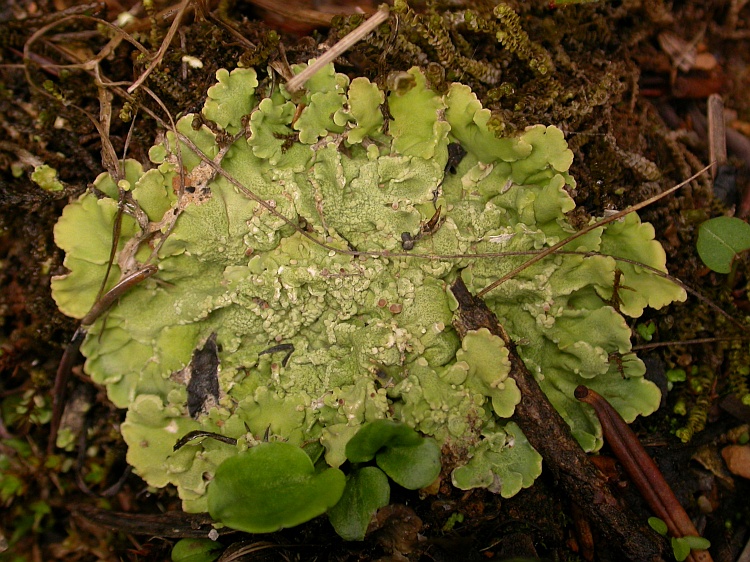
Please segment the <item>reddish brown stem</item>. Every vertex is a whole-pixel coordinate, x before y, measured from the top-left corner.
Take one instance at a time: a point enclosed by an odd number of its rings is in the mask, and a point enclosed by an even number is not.
[[[515,380],[522,397],[513,417],[530,443],[543,456],[545,469],[549,471],[558,489],[577,505],[596,530],[605,548],[619,551],[616,559],[640,562],[654,562],[663,560],[661,553],[664,544],[642,519],[637,518],[615,498],[602,473],[597,469],[572,435],[570,428],[546,397],[533,375],[524,364],[513,341],[483,300],[471,294],[459,275],[450,288],[458,304],[454,317],[453,324],[462,339],[469,331],[485,328],[503,340],[508,349],[511,366],[510,376]]]
[[[672,537],[700,536],[692,521],[683,508],[651,457],[647,453],[634,433],[615,409],[600,395],[581,384],[575,391],[575,397],[593,407],[603,429],[604,436],[608,444],[655,514],[665,522]],[[694,551],[690,554],[693,560],[703,562],[713,562],[708,551]]]
[[[53,453],[64,409],[66,389],[70,373],[76,359],[78,351],[88,328],[92,324],[111,306],[131,288],[152,275],[158,271],[158,266],[149,264],[120,280],[115,286],[97,300],[90,310],[83,318],[79,327],[74,334],[70,342],[64,351],[56,373],[52,396],[53,408],[47,450],[48,455]]]

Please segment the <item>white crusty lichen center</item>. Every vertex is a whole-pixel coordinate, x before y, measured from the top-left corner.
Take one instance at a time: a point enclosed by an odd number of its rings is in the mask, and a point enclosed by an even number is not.
[[[309,82],[305,97],[295,103],[283,89],[262,100],[256,99],[257,76],[253,70],[220,71],[202,113],[236,138],[219,162],[229,178],[214,173],[197,180],[200,158],[173,133],[150,151],[155,167],[146,172],[135,162],[126,163],[133,199],[153,224],[165,231],[176,208],[181,211],[158,254],[159,273],[126,294],[90,331],[82,348],[91,379],[106,385],[111,401],[128,411],[122,430],[134,469],[152,486],[176,485],[187,510],[204,510],[206,485],[219,463],[264,435],[302,445],[320,442],[330,466],[342,465],[346,441],[367,421],[393,417],[440,441],[457,487],[487,487],[508,497],[535,480],[542,463],[516,426],[506,421],[520,397],[508,370],[507,351],[500,340],[480,330],[460,341],[452,326],[454,304],[447,287],[459,274],[475,293],[529,258],[506,253],[539,251],[574,233],[564,214],[575,207],[565,188],[575,185],[567,171],[573,158],[559,129],[539,125],[514,138],[498,139],[485,127],[489,116],[466,86],[454,83],[444,95],[431,91],[419,69],[410,70],[415,85],[407,92],[388,94],[388,112],[381,110],[386,95],[363,77],[351,81],[328,66]],[[630,351],[629,331],[623,317],[610,305],[616,266],[623,270],[622,310],[638,316],[645,305],[658,306],[684,297],[670,282],[604,256],[557,255],[533,265],[489,294],[485,300],[518,343],[524,360],[585,448],[600,446],[600,427],[571,392],[581,382],[607,396],[627,419],[652,412],[659,403],[659,391],[643,378],[643,365]],[[62,311],[81,318],[93,303],[109,252],[117,195],[112,179],[103,174],[95,184],[105,195],[89,192],[68,207],[54,232],[72,273],[53,280],[53,293]],[[663,250],[634,213],[612,228],[598,229],[575,241],[569,249],[620,255],[665,270]],[[194,418],[187,413],[187,383],[178,375],[214,333],[219,352],[219,402]],[[192,115],[180,119],[176,129],[211,159],[222,151],[207,126],[194,131]],[[119,252],[132,251],[131,260],[146,260],[150,248],[126,246],[142,227],[126,216]],[[176,439],[196,428],[239,439],[236,447],[207,437],[172,451]],[[460,143],[467,155],[448,166],[448,143]],[[100,236],[83,247],[75,241],[82,224]],[[180,161],[189,180],[181,200],[178,196]]]

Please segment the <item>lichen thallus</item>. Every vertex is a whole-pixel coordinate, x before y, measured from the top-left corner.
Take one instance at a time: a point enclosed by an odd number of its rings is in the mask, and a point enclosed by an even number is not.
[[[401,245],[404,250],[412,250],[419,239],[434,233],[440,228],[445,219],[441,216],[442,206],[437,206],[436,203],[441,193],[443,180],[441,180],[433,192],[433,206],[435,206],[435,212],[429,220],[423,221],[417,234],[413,235],[409,232],[405,232],[401,233]],[[453,142],[448,144],[447,148],[448,152],[448,158],[444,170],[444,174],[455,174],[457,167],[467,153],[465,149],[457,142]]]
[[[146,106],[139,103],[121,87],[103,79],[96,60],[93,69],[88,61],[84,66],[79,60],[75,66],[79,66],[96,79],[102,101],[107,91],[112,91],[132,104],[139,107],[166,130],[170,130],[181,143],[191,149],[202,161],[199,167],[209,172],[209,176],[221,175],[239,190],[270,213],[314,243],[335,253],[354,256],[375,257],[406,257],[431,260],[466,258],[501,258],[505,256],[537,255],[507,275],[483,289],[478,295],[484,295],[525,268],[553,253],[568,254],[597,255],[597,252],[569,252],[562,249],[564,245],[590,231],[668,195],[705,172],[707,167],[675,187],[635,207],[630,208],[588,227],[582,231],[541,252],[533,251],[485,253],[446,255],[410,252],[406,245],[414,245],[405,238],[404,252],[381,252],[346,250],[330,246],[295,224],[221,168],[221,154],[212,160],[187,138],[177,131],[172,117],[160,99],[144,85],[140,85],[141,90],[153,98],[169,118],[170,124]],[[63,392],[78,349],[84,338],[87,328],[114,303],[133,287],[156,273],[158,266],[148,262],[144,267],[132,269],[108,292],[101,291],[92,309],[86,314],[61,359],[55,383],[54,410],[48,450],[53,450],[64,404]],[[734,323],[740,325],[715,305],[676,279],[651,267],[623,258],[613,256],[616,260],[638,265],[654,274],[668,279],[702,300]],[[32,60],[30,46],[53,26],[76,17],[89,20],[89,16],[69,16],[37,31],[24,46],[24,61]],[[117,41],[126,40],[145,54],[146,50],[131,36],[104,20],[96,21],[112,29]],[[435,215],[421,226],[417,238],[426,226],[430,235],[441,223],[440,209],[436,208]],[[452,173],[460,158],[460,145],[455,145],[449,155],[449,164],[452,168],[445,170]],[[34,85],[27,63],[25,67],[27,79],[31,87],[43,95],[53,97],[42,88]],[[99,127],[96,120],[83,109],[73,106],[88,116],[100,132],[103,144],[107,143],[106,131]],[[185,187],[184,170],[180,163],[180,191]],[[117,241],[115,237],[110,258],[110,268],[116,252]],[[180,197],[173,218],[173,225],[179,214]],[[110,150],[110,164],[113,159],[114,151]],[[301,84],[303,79],[301,75],[295,79]],[[118,213],[121,218],[123,211],[122,204]],[[288,83],[287,90],[292,90]],[[151,262],[155,256],[152,252]]]
[[[214,159],[210,158],[188,138],[177,130],[173,123],[169,124],[147,109],[143,109],[165,128],[171,131],[177,141],[197,155],[201,162],[198,167],[202,169],[201,183],[207,184],[219,174],[242,193],[262,207],[268,212],[296,230],[299,234],[325,249],[338,254],[362,257],[406,257],[430,260],[439,260],[465,258],[497,258],[526,255],[533,256],[511,272],[479,291],[478,296],[483,296],[520,272],[553,253],[576,254],[588,256],[601,255],[597,252],[572,252],[561,249],[567,244],[593,230],[623,217],[663,198],[689,183],[710,169],[709,165],[681,183],[647,200],[591,224],[567,238],[542,251],[490,252],[466,254],[441,254],[412,252],[413,246],[420,234],[432,234],[441,224],[440,206],[436,208],[434,215],[422,225],[416,237],[402,239],[404,252],[341,249],[326,243],[310,232],[303,229],[281,213],[271,204],[243,185],[220,165],[226,150],[222,150]],[[75,359],[75,355],[86,333],[86,328],[92,323],[131,288],[156,273],[157,265],[149,264],[127,275],[114,287],[100,298],[85,317],[65,351],[61,360],[56,377],[53,415],[48,450],[53,450],[64,404],[64,393],[69,373]],[[677,279],[652,267],[624,258],[612,256],[615,260],[635,264],[657,275],[668,279],[708,304],[735,324],[740,325],[725,312]],[[172,227],[178,218],[183,198],[178,198],[176,206],[167,213],[172,213]],[[180,192],[184,190],[185,181],[184,170],[180,164]],[[453,166],[460,161],[460,151],[448,163]],[[228,149],[233,142],[229,142],[224,148]],[[446,166],[446,173],[454,171]],[[163,241],[171,229],[167,229]],[[122,206],[118,212],[125,212]],[[243,130],[237,136],[243,135]]]
[[[302,236],[330,252],[357,257],[407,257],[416,259],[439,260],[470,258],[500,258],[512,256],[534,256],[501,278],[493,282],[478,293],[480,297],[485,295],[522,271],[551,254],[573,254],[586,256],[605,255],[599,252],[566,251],[562,247],[592,231],[652,204],[686,186],[712,168],[713,162],[680,183],[642,202],[594,222],[554,245],[543,250],[536,250],[501,252],[479,252],[468,254],[444,254],[411,252],[407,250],[401,252],[361,250],[348,250],[333,246],[319,239],[312,233],[302,228],[278,211],[270,204],[245,186],[220,166],[216,159],[212,160],[191,140],[172,127],[172,131],[180,142],[184,144],[199,157],[202,163],[212,168],[215,173],[221,176],[241,192],[257,203],[267,211],[294,229]],[[644,263],[618,256],[608,256],[620,262],[636,265],[658,276],[669,280],[700,300],[742,330],[747,330],[745,326],[697,291],[676,278]],[[153,113],[149,112],[162,125],[167,125]],[[432,222],[434,216],[427,222]]]

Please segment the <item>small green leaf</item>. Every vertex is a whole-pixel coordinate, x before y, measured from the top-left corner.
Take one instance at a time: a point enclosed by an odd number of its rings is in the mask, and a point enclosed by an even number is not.
[[[711,545],[710,541],[702,537],[696,536],[686,536],[679,539],[686,543],[692,550],[707,550]]]
[[[649,321],[645,323],[638,323],[635,328],[638,334],[646,341],[651,341],[656,329],[656,325],[653,321]]]
[[[668,529],[666,523],[662,519],[655,517],[648,517],[648,523],[651,527],[655,531],[661,535],[666,536]]]
[[[377,454],[376,461],[380,468],[397,483],[405,488],[415,490],[428,486],[438,477],[441,467],[441,453],[439,445],[431,438],[423,438],[419,444],[411,446],[405,446],[387,447]]]
[[[445,533],[452,531],[454,527],[457,523],[462,523],[464,520],[464,514],[457,512],[453,512],[449,518],[443,526],[441,530]]]
[[[678,562],[682,562],[689,556],[691,549],[689,545],[685,542],[684,538],[672,538],[671,543],[673,551],[675,558]]]
[[[714,271],[725,274],[730,272],[733,260],[740,253],[750,249],[750,225],[737,218],[724,216],[711,219],[703,223],[699,229],[697,245],[697,251],[704,264]]]
[[[412,446],[420,444],[422,437],[410,427],[402,422],[384,419],[380,419],[364,424],[362,427],[346,445],[346,456],[348,460],[355,463],[366,462],[372,459],[380,449],[386,446]]]
[[[666,372],[667,380],[672,383],[677,382],[683,382],[687,380],[686,373],[684,369],[671,369]]]
[[[223,545],[209,539],[186,538],[177,542],[174,546],[171,553],[171,558],[172,562],[212,562],[220,556],[223,549]]]
[[[368,466],[356,471],[347,478],[346,487],[340,501],[328,511],[328,518],[339,536],[346,540],[355,541],[363,540],[372,517],[378,509],[388,504],[390,499],[390,487],[386,475],[376,467]]]
[[[238,455],[227,459],[219,466],[207,492],[209,512],[214,519],[232,528],[252,533],[272,532],[303,523],[325,512],[340,500],[345,486],[345,476],[339,469],[330,468],[317,473],[309,456],[300,448],[289,443],[271,442],[257,445]]]

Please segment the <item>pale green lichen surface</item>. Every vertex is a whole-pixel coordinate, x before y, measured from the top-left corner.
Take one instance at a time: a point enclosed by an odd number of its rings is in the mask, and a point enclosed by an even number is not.
[[[218,84],[210,89],[203,115],[233,135],[245,128],[220,161],[223,169],[245,187],[243,191],[219,174],[203,186],[198,157],[172,133],[149,153],[155,164],[148,172],[132,160],[125,163],[126,187],[143,213],[124,217],[118,255],[110,284],[148,258],[151,247],[127,243],[140,232],[144,218],[165,231],[176,208],[182,211],[157,256],[159,273],[126,293],[109,312],[92,326],[82,347],[87,374],[106,387],[113,404],[129,410],[121,431],[128,445],[128,461],[151,486],[176,485],[188,511],[206,510],[205,489],[218,464],[264,436],[301,445],[319,441],[331,466],[344,464],[344,447],[362,423],[386,417],[400,420],[440,442],[458,488],[486,487],[507,497],[530,485],[541,471],[541,460],[516,425],[507,421],[520,399],[502,341],[485,331],[471,333],[461,342],[452,325],[454,302],[447,288],[459,273],[475,293],[529,258],[520,254],[478,258],[471,255],[541,250],[574,233],[564,215],[575,206],[565,188],[575,185],[567,171],[573,159],[560,129],[538,125],[516,138],[497,139],[486,127],[489,115],[466,85],[453,84],[444,95],[433,92],[418,69],[409,70],[411,87],[387,95],[363,77],[350,81],[330,65],[308,82],[304,98],[295,102],[281,87],[263,98],[254,69],[217,72]],[[685,297],[681,289],[643,269],[603,256],[555,255],[538,262],[487,295],[486,300],[517,344],[524,360],[586,450],[598,448],[602,431],[589,410],[572,396],[576,385],[585,384],[609,399],[627,420],[653,412],[659,404],[659,390],[643,378],[644,364],[630,352],[630,332],[623,317],[610,305],[616,267],[622,270],[621,310],[631,316]],[[102,175],[92,190],[67,207],[54,232],[71,273],[53,280],[53,294],[62,311],[81,319],[93,304],[108,263],[118,188],[108,175]],[[566,250],[597,251],[641,261],[665,272],[665,256],[650,227],[633,215],[576,239]],[[219,349],[219,402],[191,418],[183,369],[214,332]],[[191,114],[178,121],[177,129],[212,159],[222,150],[206,125],[194,131]],[[236,447],[206,437],[173,451],[176,440],[196,428],[239,439]],[[445,172],[450,142],[460,143],[467,152],[454,173]],[[188,189],[179,199],[178,153],[185,168]],[[281,343],[295,346],[286,363],[285,351],[262,353]],[[408,252],[402,248],[403,233],[416,240]]]

